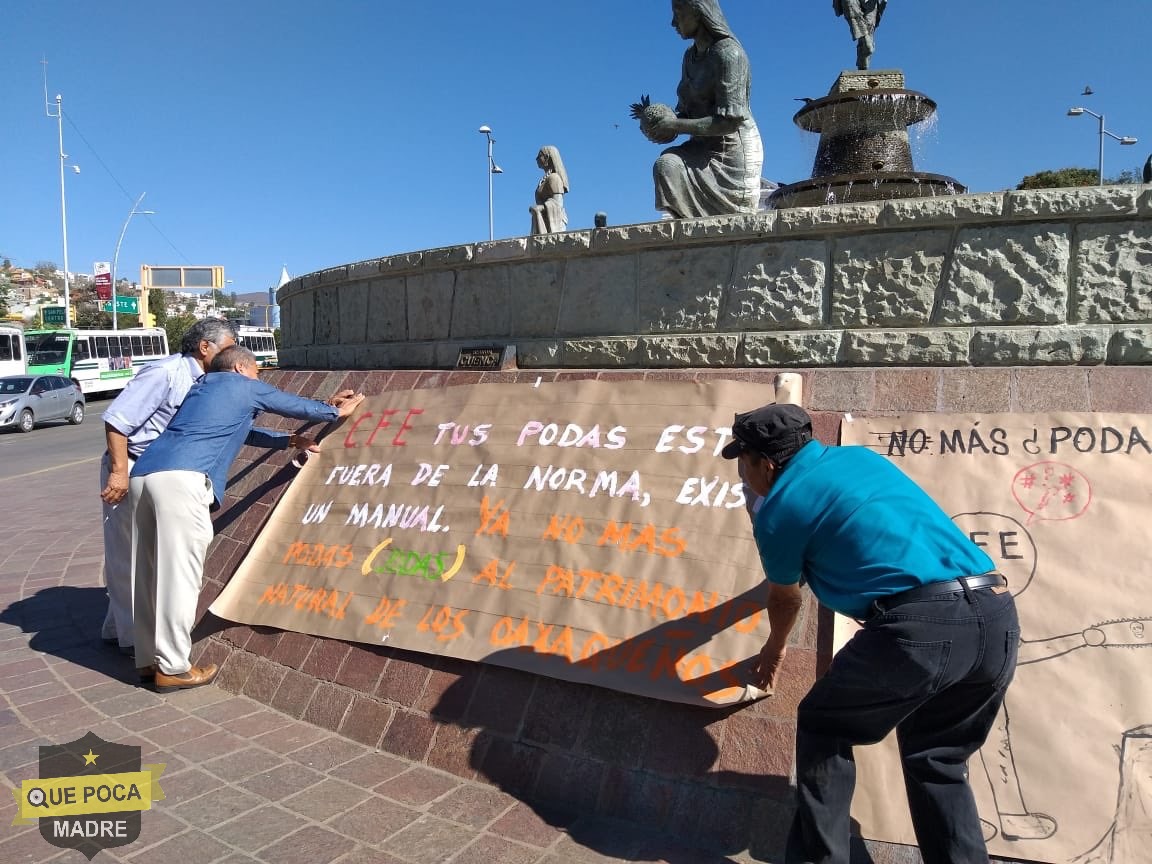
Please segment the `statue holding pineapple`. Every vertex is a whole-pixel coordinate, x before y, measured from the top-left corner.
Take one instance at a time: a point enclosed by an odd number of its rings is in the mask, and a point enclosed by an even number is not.
[[[676,107],[654,102],[647,96],[631,106],[631,116],[639,121],[641,132],[653,143],[670,144],[681,135],[689,136],[685,142],[666,148],[653,166],[656,208],[671,218],[690,218],[756,211],[760,197],[763,148],[750,108],[750,71],[747,56],[730,29],[716,0],[672,0],[673,26],[681,37],[694,43],[685,51]]]

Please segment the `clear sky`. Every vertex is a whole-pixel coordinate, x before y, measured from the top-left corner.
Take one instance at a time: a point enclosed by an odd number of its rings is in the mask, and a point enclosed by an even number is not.
[[[136,195],[157,215],[133,218],[120,251],[119,274],[137,280],[141,264],[221,264],[239,294],[274,285],[284,263],[293,275],[389,254],[488,239],[488,176],[483,123],[493,128],[499,175],[494,178],[495,237],[524,236],[539,170],[534,155],[545,143],[559,147],[572,182],[566,205],[572,229],[591,226],[596,210],[616,225],[655,219],[650,168],[660,149],[643,138],[627,111],[642,94],[673,103],[684,44],[671,28],[669,0],[590,0],[531,4],[522,0],[327,0],[199,0],[187,3],[114,0],[1,0],[0,5],[0,183],[0,252],[22,265],[62,260],[57,122],[45,114],[42,58],[47,60],[49,100],[63,94],[65,151],[82,172],[66,174],[70,270],[91,273],[92,261],[109,260]],[[1109,131],[1142,139],[1134,148],[1105,141],[1105,176],[1142,166],[1152,148],[1149,54],[1150,0],[970,0],[891,0],[877,39],[873,68],[902,68],[909,88],[923,92],[939,103],[938,123],[914,147],[918,169],[952,176],[975,192],[1012,188],[1028,173],[1070,166],[1096,168],[1099,136],[1095,118],[1065,116],[1074,104],[1105,114]],[[722,5],[753,66],[753,108],[765,145],[765,177],[790,183],[810,176],[816,139],[792,125],[797,97],[825,96],[840,70],[854,66],[854,44],[828,0],[723,0]]]

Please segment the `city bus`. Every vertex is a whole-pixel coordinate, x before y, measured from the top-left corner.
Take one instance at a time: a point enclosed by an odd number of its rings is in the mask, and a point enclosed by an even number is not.
[[[169,355],[166,331],[158,328],[131,328],[116,330],[45,329],[24,331],[27,360],[27,373],[31,375],[61,375],[75,380],[85,395],[116,392],[122,390],[140,367]]]
[[[255,355],[260,369],[269,369],[278,368],[278,357],[274,334],[272,329],[244,325],[237,326],[239,344],[251,350]]]
[[[24,347],[24,332],[22,328],[5,325],[0,325],[0,376],[23,375],[27,372]]]

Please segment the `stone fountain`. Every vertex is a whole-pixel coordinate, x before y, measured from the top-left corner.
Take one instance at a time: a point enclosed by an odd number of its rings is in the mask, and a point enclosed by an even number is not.
[[[811,100],[792,118],[801,129],[821,135],[811,179],[780,187],[771,197],[775,208],[781,208],[959,194],[968,190],[951,177],[914,170],[908,128],[933,118],[937,104],[921,92],[905,89],[903,73],[899,70],[843,71],[827,97]]]

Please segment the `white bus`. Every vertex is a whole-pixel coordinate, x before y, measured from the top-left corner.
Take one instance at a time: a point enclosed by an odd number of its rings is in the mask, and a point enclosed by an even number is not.
[[[24,332],[22,328],[5,325],[0,325],[0,376],[19,375],[25,374],[27,370],[24,347]]]
[[[239,325],[237,329],[239,338],[239,344],[251,350],[255,354],[260,369],[269,369],[278,368],[278,356],[273,330],[265,328],[243,325]]]
[[[122,390],[141,366],[169,355],[166,332],[158,328],[132,328],[117,330],[95,330],[61,329],[29,330],[24,333],[27,358],[27,373],[33,375],[61,375],[75,380],[85,395]]]

